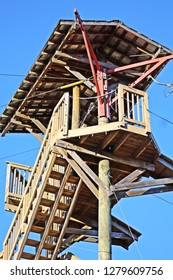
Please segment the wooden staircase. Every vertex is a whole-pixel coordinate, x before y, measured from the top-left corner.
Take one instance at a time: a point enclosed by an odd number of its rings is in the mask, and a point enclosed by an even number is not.
[[[7,210],[10,210],[10,203],[14,203],[12,211],[16,212],[13,220],[4,242],[3,259],[8,260],[30,259],[31,260],[52,260],[59,259],[61,253],[75,242],[89,238],[93,242],[97,242],[98,230],[98,226],[97,222],[98,218],[98,202],[99,196],[98,186],[106,191],[104,184],[98,176],[87,164],[80,154],[81,150],[77,151],[70,149],[70,142],[58,140],[58,132],[65,136],[68,134],[69,108],[69,94],[64,94],[55,108],[46,131],[41,147],[33,168],[25,168],[29,174],[26,180],[22,174],[21,165],[10,165],[13,180],[8,180],[6,195],[6,200],[8,204]],[[117,221],[112,221],[112,244],[119,245],[127,248],[133,241],[138,239],[140,233],[132,229],[131,230],[121,222]],[[15,186],[15,193],[10,192],[11,187],[10,182],[15,182],[19,183],[21,188]],[[85,212],[87,210],[87,218],[90,222],[87,223]],[[87,205],[86,209],[82,209],[83,205]],[[74,221],[77,216],[78,222]]]
[[[52,133],[53,121],[51,120],[42,144],[39,153],[28,182],[23,192],[20,191],[20,203],[19,203],[12,223],[4,243],[4,259],[56,259],[57,254],[60,249],[62,240],[77,198],[79,193],[82,181],[77,176],[71,175],[72,168],[60,155],[52,151]],[[19,198],[15,199],[19,202]]]
[[[57,254],[61,248],[61,243],[77,198],[79,193],[82,182],[77,176],[71,175],[72,167],[58,155],[52,152],[49,144],[49,133],[47,133],[38,157],[30,179],[24,192],[17,210],[12,224],[6,239],[4,243],[5,247],[4,253],[6,259],[52,259],[56,259]],[[29,253],[33,251],[35,253]]]

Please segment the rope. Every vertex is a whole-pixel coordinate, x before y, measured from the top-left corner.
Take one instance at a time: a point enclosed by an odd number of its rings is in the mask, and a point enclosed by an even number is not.
[[[116,192],[113,192],[114,195],[117,201],[117,205],[118,205],[122,214],[126,224],[127,224],[130,234],[133,240],[139,255],[141,260],[143,260],[143,257],[138,246],[136,241],[134,237],[131,229],[128,222],[125,214],[117,197]]]

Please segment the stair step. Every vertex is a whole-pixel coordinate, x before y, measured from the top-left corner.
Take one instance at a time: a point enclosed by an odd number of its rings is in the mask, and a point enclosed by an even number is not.
[[[38,233],[40,234],[43,233],[44,229],[44,227],[36,226],[37,225],[32,225],[31,230],[31,232]]]
[[[64,218],[57,216],[55,216],[53,220],[54,223],[63,224],[65,220]]]
[[[36,215],[35,219],[41,221],[46,221],[48,219],[49,215],[48,213],[42,213],[38,212]],[[62,224],[64,222],[64,218],[57,216],[55,216],[53,220],[53,222],[60,224]]]
[[[59,189],[59,187],[48,184],[47,183],[45,190],[47,192],[55,194]],[[73,190],[68,189],[64,189],[63,195],[65,196],[72,197],[73,196],[75,191]]]
[[[64,175],[65,174],[56,171],[52,171],[50,175],[50,178],[61,181]],[[79,180],[79,177],[72,175],[70,175],[67,181],[67,182],[75,184],[77,184]]]
[[[45,198],[41,198],[41,200],[40,204],[43,206],[50,207],[54,204],[54,200],[47,199]]]
[[[46,199],[47,198],[42,198],[40,204],[47,207],[50,207],[54,204],[54,200]],[[57,209],[64,210],[64,211],[68,210],[69,206],[69,204],[60,202],[58,205]]]
[[[67,166],[67,161],[61,157],[57,157],[55,161],[55,165],[59,165],[65,167]]]
[[[35,240],[31,239],[27,239],[26,244],[26,245],[34,247],[38,247],[38,246],[40,243],[40,241]],[[55,244],[44,243],[43,248],[43,249],[50,250],[54,250],[55,246]]]
[[[60,202],[57,209],[58,209],[62,210],[67,211],[70,205],[68,203],[64,203]]]
[[[63,195],[69,197],[73,197],[73,196],[75,192],[76,191],[72,190],[65,189],[63,193]]]
[[[45,228],[40,226],[35,226],[34,224],[31,228],[31,232],[42,234],[43,233]],[[48,235],[54,237],[58,237],[60,232],[57,230],[50,229]]]
[[[31,239],[27,239],[26,244],[26,245],[34,247],[37,247],[39,245],[39,241]]]
[[[22,252],[21,257],[22,258],[30,260],[33,260],[35,258],[35,254],[33,254],[26,252]],[[43,256],[39,256],[41,257],[38,259],[43,260],[49,260],[51,259]]]
[[[48,218],[49,217],[48,213],[42,213],[38,212],[35,217],[36,220],[42,221],[46,221]]]
[[[56,171],[52,171],[50,175],[50,178],[58,180],[62,180],[62,179],[64,175],[64,174]]]
[[[56,230],[50,229],[48,235],[54,237],[58,237],[60,233],[60,231]]]

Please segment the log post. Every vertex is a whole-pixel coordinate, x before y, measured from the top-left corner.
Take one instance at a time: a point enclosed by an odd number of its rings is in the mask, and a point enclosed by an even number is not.
[[[98,214],[99,219],[98,224],[98,231],[99,229],[98,238],[99,238],[98,243],[98,259],[101,260],[110,260],[111,258],[111,206],[110,199],[102,188],[100,186],[99,191]],[[110,164],[109,160],[102,159],[99,163],[99,177],[104,183],[105,185],[109,190],[110,184],[109,174],[110,170]],[[105,125],[108,121],[108,119],[104,117],[103,117],[99,119],[99,125]]]

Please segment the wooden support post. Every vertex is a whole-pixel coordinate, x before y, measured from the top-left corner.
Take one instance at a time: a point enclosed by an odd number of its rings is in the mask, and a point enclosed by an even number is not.
[[[72,115],[72,129],[74,129],[79,128],[80,118],[80,98],[79,100],[80,96],[80,87],[78,86],[74,86],[73,89],[73,98]]]
[[[110,260],[111,258],[111,208],[110,199],[103,189],[100,186],[99,191],[99,205],[98,214],[99,218],[98,225],[99,230],[98,237],[99,237],[98,242],[98,256],[99,260]],[[109,190],[110,185],[109,174],[110,168],[110,164],[109,160],[105,159],[104,159],[99,162],[99,177],[103,182],[108,189]],[[104,125],[108,122],[107,118],[104,117],[99,119],[99,125]]]

